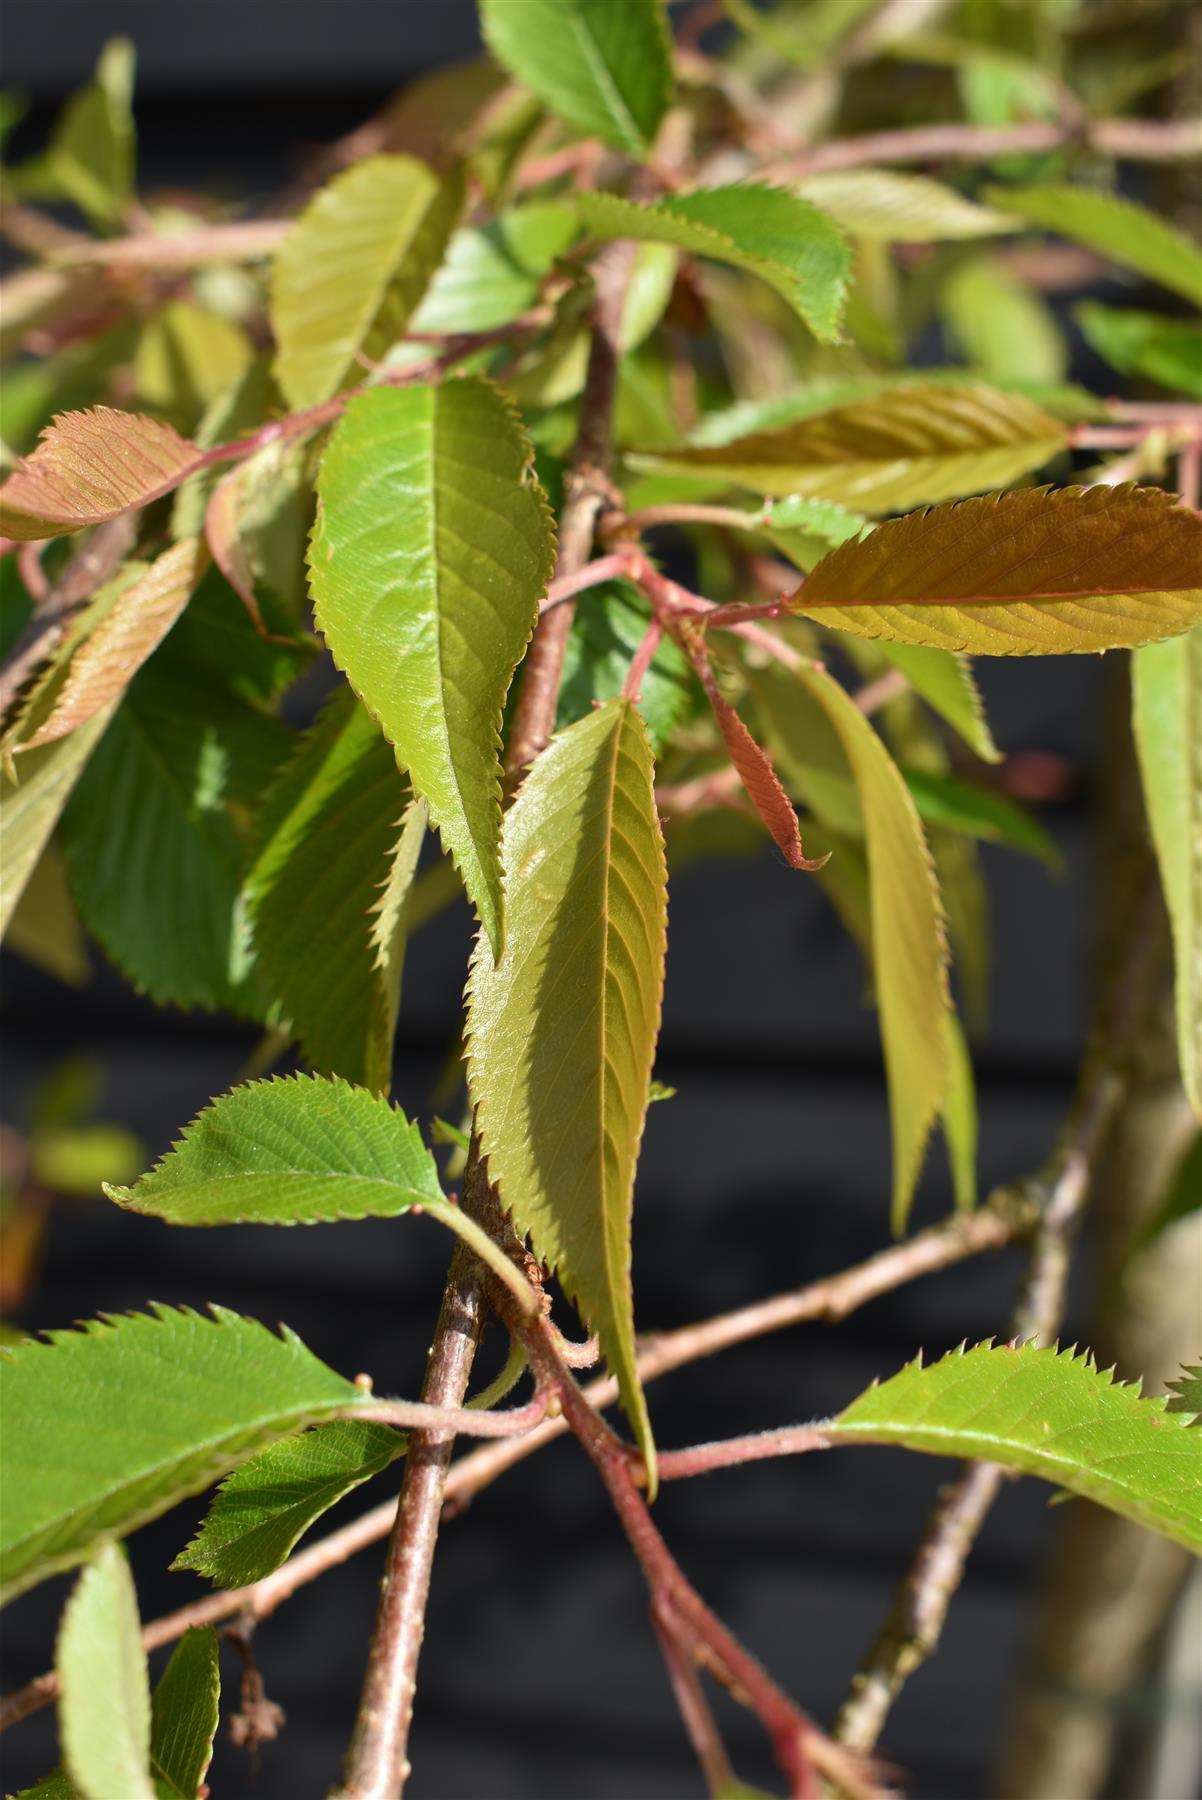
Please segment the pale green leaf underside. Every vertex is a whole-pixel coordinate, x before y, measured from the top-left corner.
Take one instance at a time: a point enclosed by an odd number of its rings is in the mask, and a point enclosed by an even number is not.
[[[208,1768],[219,1718],[220,1675],[218,1638],[212,1627],[190,1627],[178,1643],[152,1695],[150,1761],[161,1800],[195,1800]]]
[[[660,1014],[666,934],[666,872],[652,788],[652,760],[642,719],[627,701],[613,699],[557,736],[534,765],[506,819],[503,848],[508,926],[505,952],[497,964],[478,940],[469,981],[468,1042],[469,1088],[490,1173],[519,1229],[558,1274],[598,1337],[650,1469],[654,1455],[644,1401],[635,1368],[630,1266],[630,1231],[633,1185]]]
[[[117,1204],[182,1225],[205,1226],[240,1223],[308,1224],[343,1219],[396,1216],[416,1206],[440,1207],[443,1198],[433,1157],[422,1142],[419,1128],[388,1102],[339,1078],[300,1075],[265,1080],[234,1088],[199,1114],[160,1164],[132,1186],[105,1188]]]
[[[481,0],[482,31],[493,56],[551,110],[585,135],[593,135],[639,159],[650,146],[669,101],[672,83],[669,34],[661,0]]]
[[[1176,1540],[1202,1554],[1202,1463],[1196,1435],[1158,1399],[1141,1397],[1138,1388],[1117,1383],[1109,1372],[1100,1372],[1088,1357],[1055,1348],[984,1346],[952,1353],[926,1368],[917,1361],[861,1396],[830,1423],[833,1441],[895,1444],[940,1455],[994,1462],[1040,1477]]]
[[[1028,222],[1092,248],[1110,260],[1132,269],[1178,294],[1197,307],[1202,307],[1202,250],[1186,234],[1155,213],[1119,195],[1079,185],[1051,184],[1014,188],[995,188],[988,196],[994,205]]]
[[[273,267],[270,312],[278,347],[274,373],[291,408],[298,409],[323,403],[366,365],[357,359],[378,360],[399,337],[441,260],[463,203],[459,180],[442,181],[424,164],[408,156],[381,156],[352,165],[316,194],[280,246]]]
[[[7,931],[21,896],[51,836],[63,809],[90,756],[113,715],[111,706],[69,736],[22,755],[17,766],[18,781],[15,785],[0,771],[0,834],[3,840],[3,855],[0,859],[0,935]]]
[[[334,1504],[404,1453],[406,1438],[389,1428],[364,1421],[334,1421],[272,1445],[242,1465],[222,1483],[196,1536],[174,1560],[172,1568],[193,1570],[228,1588],[260,1580],[283,1564],[302,1535]]]
[[[843,229],[856,236],[888,242],[931,242],[972,238],[1016,231],[1017,225],[1011,216],[968,200],[951,187],[927,177],[878,168],[839,170],[807,176],[797,185],[801,195],[831,215]]]
[[[323,457],[318,484],[320,510],[309,555],[316,620],[337,662],[382,728],[450,850],[497,955],[501,946],[499,732],[505,695],[534,625],[553,561],[553,533],[543,494],[530,475],[531,450],[522,428],[498,392],[484,381],[464,378],[438,387],[380,388],[352,400]]]
[[[1125,487],[1026,491],[993,495],[887,522],[862,540],[840,546],[823,559],[791,602],[826,626],[869,637],[988,655],[1056,654],[1130,647],[1179,634],[1202,619],[1202,519],[1161,490]]]
[[[722,444],[650,449],[631,454],[634,464],[690,474],[709,474],[739,486],[774,495],[794,494],[829,500],[873,514],[897,511],[1004,486],[1042,465],[1066,446],[1065,428],[1025,396],[976,385],[918,384],[900,387]]]
[[[1202,625],[1183,636],[1139,649],[1133,659],[1134,724],[1146,806],[1172,928],[1178,1044],[1182,1079],[1194,1111],[1202,1117]]]
[[[163,1307],[148,1315],[123,1315],[6,1349],[0,1356],[0,1386],[4,1393],[5,1456],[0,1478],[0,1568],[5,1598],[84,1558],[100,1536],[127,1533],[188,1496],[200,1492],[263,1445],[360,1402],[359,1390],[321,1362],[290,1332],[278,1337],[256,1321],[215,1308],[211,1317]]]
[[[1186,1423],[1197,1426],[1202,1422],[1202,1366],[1183,1367],[1181,1375],[1168,1384],[1167,1410],[1171,1413],[1187,1416]]]
[[[115,1542],[103,1543],[80,1577],[67,1602],[56,1647],[56,1665],[60,1683],[59,1731],[67,1772],[84,1800],[157,1800],[149,1765],[151,1708],[147,1666],[133,1582],[124,1553]]]
[[[669,244],[690,253],[748,270],[772,285],[824,343],[837,343],[850,274],[850,249],[838,228],[828,216],[803,199],[779,189],[749,184],[673,195],[646,206],[603,191],[583,193],[577,198],[585,228],[597,236],[614,239],[631,238]]]

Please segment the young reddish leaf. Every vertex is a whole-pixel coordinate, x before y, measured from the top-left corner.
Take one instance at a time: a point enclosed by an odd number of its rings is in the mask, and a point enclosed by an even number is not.
[[[187,539],[173,546],[124,591],[75,654],[49,714],[30,738],[17,747],[21,753],[66,736],[118,700],[134,675],[170,630],[198,585],[208,565],[208,552],[197,539]]]
[[[253,571],[240,528],[240,517],[251,458],[237,464],[216,483],[206,508],[204,519],[204,535],[214,562],[246,606],[258,630],[266,631],[255,593]]]
[[[16,540],[31,540],[73,532],[147,504],[173,490],[198,464],[202,453],[167,424],[148,417],[101,406],[88,411],[61,413],[44,431],[38,446],[0,488],[0,533]]]
[[[1202,516],[1178,504],[1167,492],[1127,487],[1036,489],[975,499],[884,523],[867,537],[832,550],[792,598],[791,606],[826,625],[863,636],[993,655],[1052,654],[1131,647],[1180,634],[1202,619]]]

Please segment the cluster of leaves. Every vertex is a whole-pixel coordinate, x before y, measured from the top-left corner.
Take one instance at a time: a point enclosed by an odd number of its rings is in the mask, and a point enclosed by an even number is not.
[[[860,45],[848,8],[727,7],[740,31],[724,60],[674,55],[660,0],[484,0],[481,22],[493,57],[406,94],[290,220],[237,219],[135,196],[130,54],[114,44],[40,156],[4,176],[35,262],[6,282],[5,341],[20,352],[6,395],[2,586],[6,643],[37,647],[3,729],[1,922],[18,950],[63,976],[79,975],[84,930],[134,986],[162,1004],[233,1011],[296,1044],[309,1074],[239,1087],[201,1114],[155,1171],[110,1198],[183,1227],[434,1214],[515,1280],[492,1240],[450,1199],[418,1129],[387,1100],[408,937],[462,886],[478,918],[464,1032],[468,1108],[501,1202],[598,1335],[654,1486],[655,1446],[635,1363],[629,1220],[660,1019],[669,864],[717,837],[712,809],[659,828],[689,786],[735,803],[724,824],[820,882],[863,953],[879,1015],[894,1148],[893,1227],[904,1229],[932,1130],[943,1121],[960,1206],[975,1205],[975,1103],[960,1006],[979,1023],[988,960],[977,844],[1000,843],[1054,865],[1047,834],[1004,792],[970,657],[1133,650],[1136,734],[1176,946],[1182,1076],[1202,1109],[1202,520],[1169,493],[1105,468],[1072,486],[1074,438],[1106,409],[1065,380],[1065,339],[1025,268],[1045,233],[1173,295],[1174,312],[1087,304],[1079,329],[1114,369],[1188,395],[1197,388],[1199,258],[1184,235],[1055,154],[949,183],[868,166],[807,175],[804,155],[756,153],[756,117],[836,48],[951,73],[970,121],[1041,115],[1046,68],[970,34]],[[59,1644],[65,1771],[37,1792],[196,1794],[216,1721],[216,1657],[208,1636],[186,1638],[151,1698],[127,1573],[113,1539],[226,1477],[183,1566],[235,1585],[271,1572],[320,1513],[404,1451],[398,1433],[354,1416],[366,1396],[298,1343],[238,1317],[162,1310],[18,1345],[5,1358],[7,1472],[0,1531],[6,1593],[88,1558]],[[1197,1546],[1198,1464],[1181,1403],[1145,1400],[1069,1356],[985,1347],[873,1388],[829,1426],[831,1436],[1004,1460]],[[553,739],[504,808],[504,748],[548,585],[589,369],[597,263],[621,273],[612,506],[571,626]],[[337,673],[312,724],[286,724],[280,703],[325,648]],[[736,609],[707,631],[702,602],[659,574],[639,529],[714,599]],[[65,606],[81,532],[107,578]],[[909,347],[931,325],[961,360],[913,370]],[[43,199],[75,206],[94,236],[32,210]],[[1175,439],[1141,442],[1141,474],[1163,472]]]

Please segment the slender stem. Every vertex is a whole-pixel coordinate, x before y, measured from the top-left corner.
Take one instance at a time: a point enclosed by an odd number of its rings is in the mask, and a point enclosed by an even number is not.
[[[541,1422],[547,1411],[547,1395],[540,1393],[526,1405],[502,1411],[492,1411],[475,1407],[443,1406],[420,1402],[380,1400],[348,1408],[343,1417],[386,1424],[409,1430],[446,1430],[452,1433],[486,1439],[502,1439],[522,1435]]]
[[[656,1465],[663,1480],[687,1479],[758,1461],[802,1454],[831,1447],[832,1439],[822,1428],[814,1426],[792,1426],[701,1444],[677,1451],[659,1451]]]
[[[641,1342],[636,1371],[644,1384],[691,1363],[789,1327],[811,1321],[837,1323],[867,1303],[913,1280],[1023,1239],[1036,1217],[1030,1201],[1002,1192],[976,1213],[958,1215],[843,1271],[816,1282]],[[215,1624],[238,1615],[262,1621],[299,1590],[389,1534],[396,1517],[396,1501],[389,1500],[295,1554],[279,1570],[255,1583],[206,1595],[145,1626],[142,1640],[149,1651],[174,1641],[193,1625]],[[563,1418],[547,1419],[526,1436],[487,1446],[466,1456],[452,1466],[443,1491],[447,1509],[462,1507],[509,1468],[566,1431]],[[50,1670],[4,1698],[0,1705],[0,1732],[21,1721],[56,1699],[57,1675]],[[617,1394],[616,1382],[605,1376],[582,1390],[592,1407],[611,1405]]]
[[[676,1632],[671,1628],[671,1614],[659,1604],[652,1604],[652,1618],[679,1710],[712,1796],[720,1797],[734,1787],[735,1779],[717,1726],[701,1685],[695,1665],[680,1646]]]
[[[663,638],[663,625],[656,619],[652,619],[645,632],[629,666],[623,689],[624,696],[636,704],[640,701],[643,681]]]
[[[1041,153],[1080,143],[1111,156],[1138,161],[1189,161],[1202,149],[1202,119],[1158,121],[1135,119],[1026,121],[999,127],[954,123],[883,131],[827,141],[763,166],[758,178],[772,180],[872,165],[958,161],[986,161],[1013,153]]]

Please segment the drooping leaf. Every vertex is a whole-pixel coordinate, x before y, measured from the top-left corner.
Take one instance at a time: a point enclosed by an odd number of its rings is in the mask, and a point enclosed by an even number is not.
[[[7,933],[21,896],[48,844],[65,805],[111,717],[111,709],[100,713],[73,734],[20,757],[16,783],[0,770],[0,835],[3,839],[3,855],[0,859],[0,934]]]
[[[850,275],[850,250],[837,225],[809,202],[779,189],[749,184],[670,195],[651,204],[640,204],[600,190],[577,196],[584,226],[596,236],[613,239],[630,238],[670,244],[689,253],[745,269],[769,283],[803,319],[820,340],[831,344],[840,340],[840,323]]]
[[[1195,307],[1202,307],[1202,254],[1188,236],[1161,216],[1119,195],[1079,185],[1050,183],[1016,188],[991,189],[987,199],[995,206],[1027,222],[1084,245],[1116,263],[1132,269],[1190,301]]]
[[[888,242],[926,243],[980,237],[1015,231],[1014,218],[971,201],[943,183],[925,177],[882,168],[858,168],[805,176],[797,186],[802,196],[831,215],[843,229],[855,236]]]
[[[280,246],[273,265],[270,315],[278,346],[275,373],[289,405],[295,409],[321,404],[365,366],[359,359],[378,360],[399,337],[439,265],[463,205],[462,180],[451,174],[442,180],[424,164],[408,156],[375,156],[350,166],[316,194]]]
[[[312,513],[311,491],[305,472],[305,446],[277,438],[234,465],[212,489],[204,515],[204,534],[215,561],[261,631],[266,632],[256,588],[261,581],[293,612],[299,611],[304,589],[304,550]]]
[[[864,539],[835,549],[817,566],[791,603],[829,627],[868,637],[993,655],[1083,652],[1138,645],[1184,632],[1202,616],[1202,519],[1162,491],[1124,487],[1024,491],[981,498],[887,522]]]
[[[1201,625],[1180,638],[1140,648],[1133,659],[1134,725],[1146,806],[1172,928],[1179,1059],[1183,1083],[1194,1111],[1202,1117],[1202,629]]]
[[[495,964],[484,941],[478,941],[469,980],[468,1033],[469,1088],[489,1172],[518,1228],[557,1273],[601,1342],[654,1483],[654,1451],[642,1392],[635,1369],[630,1267],[630,1226],[634,1177],[659,1022],[666,936],[666,874],[652,784],[652,761],[643,723],[628,701],[612,699],[556,737],[533,765],[505,822],[503,849],[508,926],[505,952]]]
[[[219,1716],[220,1677],[218,1636],[212,1627],[189,1627],[177,1645],[153,1693],[151,1705],[150,1762],[160,1800],[196,1800],[210,1763]]]
[[[725,745],[744,788],[781,853],[791,867],[800,871],[814,872],[822,866],[823,858],[806,857],[796,813],[769,756],[755,740],[735,710],[714,685],[709,692],[710,702]]]
[[[1007,484],[1043,464],[1066,446],[1066,434],[1058,422],[1025,397],[980,386],[915,385],[900,387],[719,446],[690,446],[640,451],[631,462],[687,473],[706,473],[746,488],[777,495],[796,494],[831,500],[877,515]]]
[[[1067,371],[1068,351],[1064,335],[1047,300],[1028,283],[1021,281],[998,257],[971,258],[951,272],[940,290],[939,309],[944,327],[959,355],[987,380],[1018,376],[1033,384],[1050,386],[1061,381]]]
[[[405,1452],[405,1436],[389,1428],[366,1421],[335,1421],[283,1440],[258,1453],[224,1479],[198,1532],[171,1565],[175,1570],[191,1569],[222,1586],[235,1587],[257,1581],[282,1566],[303,1534],[332,1506]]]
[[[208,564],[208,552],[196,539],[186,539],[166,551],[120,595],[72,657],[63,682],[46,717],[20,746],[22,757],[31,749],[62,738],[117,702],[135,674],[172,627],[198,585]]]
[[[532,452],[522,429],[498,392],[480,379],[462,379],[443,385],[374,390],[352,400],[325,453],[318,482],[320,510],[309,556],[316,618],[336,660],[392,744],[455,860],[497,955],[503,938],[497,854],[500,829],[499,726],[510,679],[533,629],[553,560],[553,537],[545,500],[530,472]]]
[[[905,676],[913,690],[959,734],[964,741],[984,762],[996,763],[1002,758],[994,742],[969,657],[950,651],[877,639],[878,649]]]
[[[369,1021],[367,1063],[369,1084],[385,1094],[390,1086],[395,1038],[400,1007],[403,967],[412,918],[411,901],[420,856],[429,826],[428,809],[424,800],[414,797],[406,808],[395,843],[390,846],[387,878],[371,910],[369,941],[372,954],[372,1006]]]
[[[949,828],[980,840],[1002,844],[1036,858],[1054,873],[1062,869],[1062,858],[1054,842],[1034,815],[996,790],[949,775],[935,774],[926,769],[903,767],[904,777],[922,818],[931,825]]]
[[[649,609],[633,585],[620,580],[591,591],[577,609],[568,641],[559,693],[556,729],[561,730],[589,712],[594,703],[620,695],[628,670],[649,621]],[[651,662],[642,683],[639,704],[653,750],[659,753],[697,695],[684,657],[673,640],[665,636]]]
[[[1202,1459],[1186,1425],[1167,1410],[1165,1400],[1141,1397],[1138,1387],[1116,1383],[1111,1372],[1100,1372],[1086,1355],[1030,1346],[983,1346],[953,1352],[925,1368],[918,1359],[890,1379],[870,1388],[830,1423],[834,1441],[894,1444],[939,1455],[990,1461],[1041,1477],[1163,1534],[1202,1555]]]
[[[100,405],[92,410],[60,413],[43,432],[37,448],[0,487],[0,533],[20,541],[74,532],[144,505],[172,491],[197,466],[201,452],[164,422]]]
[[[0,1351],[6,1441],[0,1519],[0,1561],[5,1599],[83,1558],[100,1537],[126,1533],[212,1483],[264,1445],[360,1402],[360,1390],[322,1363],[289,1331],[278,1337],[260,1323],[216,1307],[210,1317],[159,1306],[152,1313],[98,1320]],[[57,1421],[53,1434],[45,1429],[49,1416]]]
[[[1186,1424],[1196,1426],[1202,1424],[1202,1366],[1184,1367],[1180,1376],[1168,1384],[1171,1396],[1167,1401],[1167,1410],[1171,1413],[1187,1415]]]
[[[1107,306],[1097,301],[1084,301],[1074,308],[1074,316],[1090,346],[1122,374],[1143,376],[1202,403],[1202,329],[1195,323],[1145,311]]]
[[[337,1074],[378,1090],[387,1086],[391,1062],[391,1038],[386,1060],[372,1054],[372,1029],[377,999],[371,914],[389,869],[408,790],[378,726],[352,694],[343,688],[303,738],[265,799],[257,828],[258,847],[244,889],[256,957],[264,981],[299,1040],[307,1061],[320,1073]]]
[[[671,97],[670,39],[662,0],[481,0],[481,24],[485,40],[494,57],[556,114],[585,135],[596,136],[636,159],[649,149]]]
[[[56,1648],[56,1663],[60,1686],[59,1732],[67,1773],[84,1800],[157,1800],[149,1763],[151,1707],[147,1663],[133,1582],[123,1550],[112,1541],[101,1544],[73,1589],[64,1612]]]
[[[851,836],[863,835],[863,819],[857,785],[840,735],[822,702],[778,664],[748,672],[749,685],[762,731],[789,793],[806,807],[826,829]]]
[[[132,196],[134,176],[135,136],[132,108],[134,48],[127,38],[115,37],[106,42],[97,63],[95,78],[70,98],[57,121],[49,148],[41,160],[38,186],[51,197],[64,197],[76,204],[100,230],[119,229]]]
[[[215,311],[188,300],[169,300],[141,327],[133,367],[134,390],[139,401],[183,431],[193,431],[210,405],[241,379],[253,359],[253,348],[244,329]]]
[[[451,334],[492,330],[519,317],[538,300],[542,281],[579,232],[579,221],[575,208],[562,200],[527,205],[504,211],[487,224],[463,228],[451,239],[445,259],[410,323],[414,332]]]
[[[47,844],[24,885],[14,910],[4,923],[3,939],[10,950],[67,985],[80,986],[88,981],[91,971],[82,930],[67,882],[65,860],[53,841]],[[3,803],[4,788],[0,785],[0,807]],[[0,835],[6,827],[6,821],[0,824]]]

